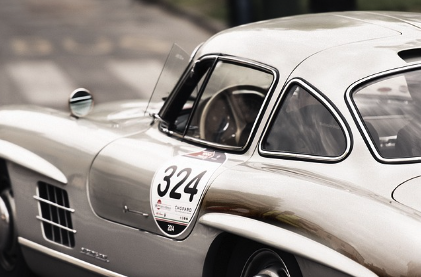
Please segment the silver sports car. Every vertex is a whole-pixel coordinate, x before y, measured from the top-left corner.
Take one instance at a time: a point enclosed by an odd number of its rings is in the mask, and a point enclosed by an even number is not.
[[[1,107],[0,115],[0,276],[23,276],[32,272],[42,276],[157,276],[248,277],[255,276],[328,277],[421,276],[421,15],[411,13],[345,12],[288,17],[241,26],[217,34],[188,55],[177,46],[173,47],[149,101],[127,101],[93,106],[93,97],[87,89],[76,89],[69,98],[70,113],[38,107],[21,106]]]

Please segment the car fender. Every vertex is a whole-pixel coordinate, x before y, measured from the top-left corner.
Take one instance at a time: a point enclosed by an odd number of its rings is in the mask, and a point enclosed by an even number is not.
[[[25,106],[13,106],[0,108],[0,158],[10,161],[35,171],[62,183],[72,182],[70,176],[77,174],[85,175],[93,160],[96,156],[105,146],[119,138],[146,130],[150,127],[151,117],[141,117],[126,119],[120,119],[116,122],[112,121],[97,121],[73,118],[69,114],[45,108]],[[112,113],[110,108],[108,112]]]
[[[204,225],[246,238],[259,242],[263,244],[301,256],[330,267],[352,276],[367,277],[377,277],[377,275],[368,269],[340,253],[322,244],[293,232],[256,220],[240,216],[220,213],[209,213],[200,217],[199,222]],[[242,227],[247,225],[247,228]]]
[[[30,151],[24,148],[17,145],[4,140],[0,140],[0,158],[13,162],[19,165],[39,173],[66,185],[68,181],[65,175],[56,167],[41,157]]]

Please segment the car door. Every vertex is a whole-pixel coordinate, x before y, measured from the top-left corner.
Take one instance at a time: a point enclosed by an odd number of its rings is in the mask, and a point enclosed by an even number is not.
[[[202,58],[187,70],[174,90],[168,98],[152,126],[145,132],[117,140],[103,149],[94,161],[90,175],[89,196],[93,210],[102,218],[143,230],[179,239],[185,238],[193,227],[201,201],[213,179],[226,168],[245,161],[249,156],[252,137],[265,108],[276,79],[276,71],[267,66],[235,58],[210,55]]]

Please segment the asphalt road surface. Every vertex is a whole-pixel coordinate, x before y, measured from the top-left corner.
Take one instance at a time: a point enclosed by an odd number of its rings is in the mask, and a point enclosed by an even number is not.
[[[212,33],[196,25],[187,18],[182,18],[168,12],[157,5],[139,1],[127,0],[0,0],[0,105],[19,104],[34,104],[65,110],[67,106],[68,97],[73,90],[79,87],[87,88],[92,92],[97,103],[101,103],[115,100],[148,98],[155,84],[172,44],[176,43],[190,53],[197,45],[210,37]]]

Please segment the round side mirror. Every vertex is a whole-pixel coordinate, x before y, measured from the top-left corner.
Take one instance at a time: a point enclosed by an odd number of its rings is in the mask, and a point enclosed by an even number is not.
[[[69,106],[71,114],[76,118],[83,117],[89,114],[89,113],[92,109],[94,104],[93,98],[89,90],[83,88],[79,88],[72,92],[72,93],[69,100]]]

